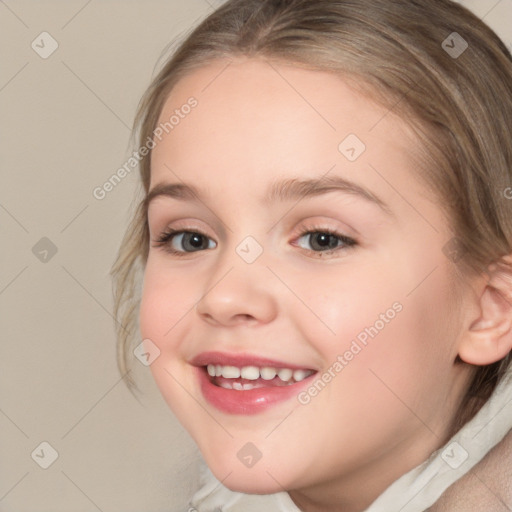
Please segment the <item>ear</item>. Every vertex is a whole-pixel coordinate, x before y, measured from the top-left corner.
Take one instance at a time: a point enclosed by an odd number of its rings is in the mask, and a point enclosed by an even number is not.
[[[470,325],[460,340],[458,356],[467,363],[480,366],[491,364],[504,358],[512,349],[512,255],[507,255],[488,267],[488,280],[481,287],[475,298],[474,306],[471,310],[475,318],[471,318]]]

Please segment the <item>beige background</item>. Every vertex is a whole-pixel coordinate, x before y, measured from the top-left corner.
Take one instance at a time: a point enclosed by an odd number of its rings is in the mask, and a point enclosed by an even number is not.
[[[145,394],[138,402],[126,389],[116,368],[109,271],[124,229],[133,195],[137,189],[137,173],[131,173],[101,201],[91,195],[125,162],[129,152],[130,127],[139,98],[153,76],[156,63],[167,44],[219,5],[219,0],[56,1],[0,0],[0,41],[3,49],[0,75],[1,141],[0,235],[2,242],[0,273],[1,356],[0,391],[0,512],[186,512],[188,495],[196,484],[199,456],[189,436],[174,419],[152,381],[148,370],[135,360],[135,373]],[[487,21],[512,48],[512,0],[470,0],[462,2]],[[30,46],[46,30],[60,45],[50,57],[43,59]],[[31,250],[43,236],[51,240],[58,252],[43,262]],[[47,470],[35,463],[50,460],[48,448],[37,448],[45,440],[60,454]],[[51,47],[48,38],[40,52]]]

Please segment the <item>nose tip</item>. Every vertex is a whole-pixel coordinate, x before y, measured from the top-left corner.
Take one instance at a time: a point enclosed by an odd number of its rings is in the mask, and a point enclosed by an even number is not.
[[[231,326],[243,324],[253,324],[258,322],[267,323],[275,317],[277,309],[276,300],[271,288],[265,285],[266,281],[261,277],[266,269],[260,269],[254,273],[255,266],[248,266],[241,262],[244,266],[235,271],[233,266],[213,287],[212,285],[196,304],[196,312],[204,320],[212,325],[222,325]],[[240,275],[240,271],[244,273],[243,280]]]
[[[198,312],[199,316],[203,318],[205,321],[211,325],[235,325],[256,323],[257,319],[253,316],[249,314],[243,313],[237,314],[239,313],[230,314],[228,313],[223,315],[218,312],[214,315],[206,312]]]

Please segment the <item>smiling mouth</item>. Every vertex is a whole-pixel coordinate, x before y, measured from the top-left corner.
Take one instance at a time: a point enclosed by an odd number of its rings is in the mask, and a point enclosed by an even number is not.
[[[247,391],[260,388],[285,387],[298,383],[317,372],[315,370],[305,369],[301,369],[279,368],[267,366],[262,367],[254,366],[246,366],[240,367],[227,365],[211,364],[202,367],[207,374],[210,382],[214,385],[226,389],[240,391]]]
[[[298,394],[301,388],[307,385],[318,371],[310,368],[252,354],[217,352],[203,352],[190,361],[198,378],[198,382],[203,398],[218,410],[226,414],[245,415],[262,413],[268,409],[291,399]]]

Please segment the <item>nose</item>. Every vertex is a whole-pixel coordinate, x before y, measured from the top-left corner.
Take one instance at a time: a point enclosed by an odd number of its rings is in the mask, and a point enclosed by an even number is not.
[[[217,326],[233,326],[245,324],[253,325],[269,323],[277,316],[277,303],[274,288],[271,284],[273,275],[261,261],[248,264],[241,260],[236,262],[237,254],[217,267],[206,284],[201,298],[196,305],[197,314],[207,323]]]

